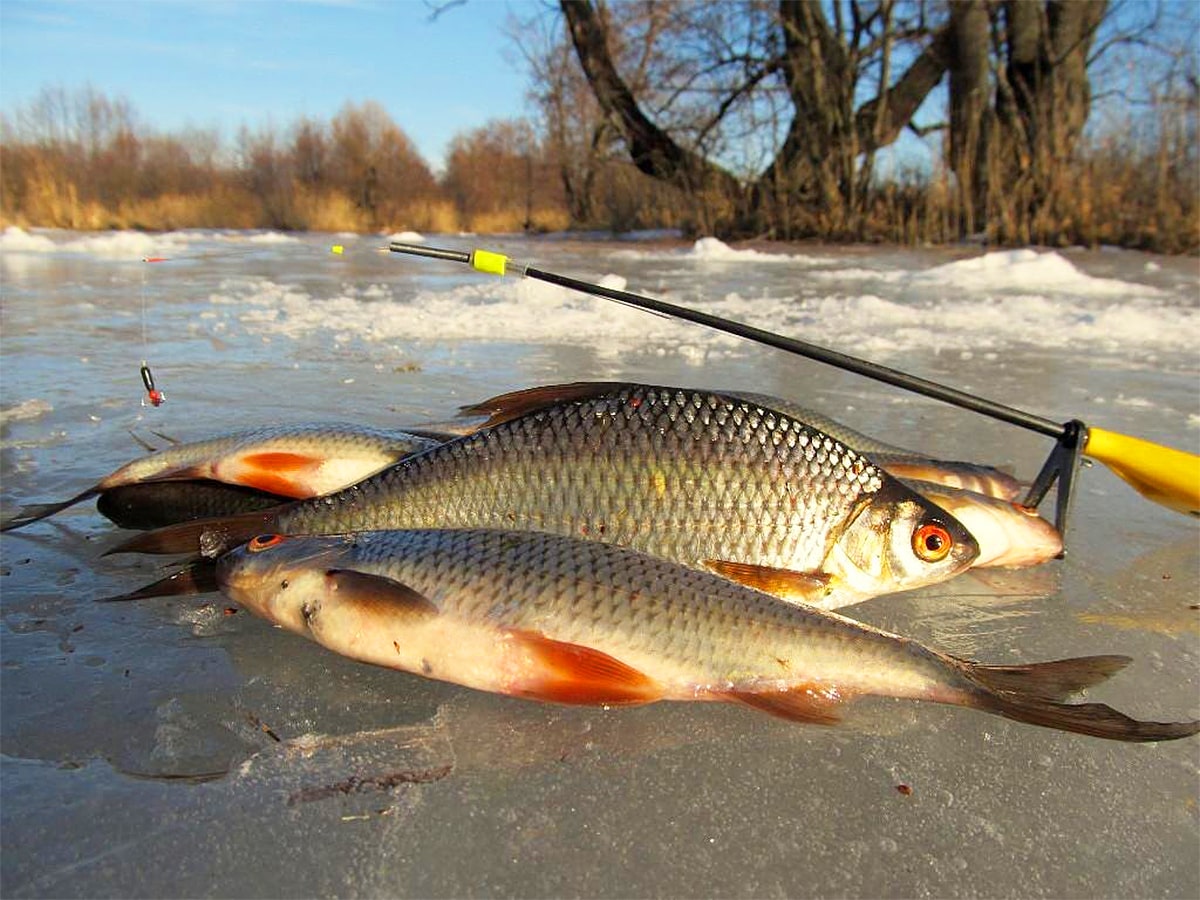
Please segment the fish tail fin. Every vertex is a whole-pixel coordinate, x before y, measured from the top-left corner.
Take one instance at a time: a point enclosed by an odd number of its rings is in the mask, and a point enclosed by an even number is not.
[[[980,706],[1007,718],[1026,723],[1114,740],[1133,742],[1152,742],[1179,739],[1200,733],[1200,721],[1162,723],[1136,720],[1104,704],[1097,703],[1067,704],[1036,697],[996,694],[984,699]]]
[[[98,491],[94,488],[90,488],[65,501],[53,503],[33,504],[20,507],[16,513],[0,521],[0,532],[13,530],[51,516],[60,511],[96,495]]]
[[[168,526],[139,534],[107,550],[103,555],[123,553],[169,554],[198,552],[207,558],[215,557],[261,533],[272,530],[276,513],[281,506],[263,511],[239,514],[234,516],[199,519]]]
[[[187,596],[217,591],[219,587],[216,576],[216,560],[199,558],[189,561],[184,568],[162,579],[125,594],[110,597],[98,598],[97,602],[120,602],[170,596]]]
[[[1100,655],[1057,660],[1049,662],[1012,666],[990,666],[970,664],[970,678],[992,692],[1021,694],[1053,701],[1061,701],[1078,692],[1102,682],[1129,665],[1132,658],[1120,655]]]
[[[1132,661],[1126,656],[1092,656],[1018,666],[984,666],[967,663],[963,665],[968,678],[976,685],[976,691],[967,704],[1024,723],[1115,740],[1141,742],[1172,740],[1200,733],[1200,721],[1162,723],[1136,720],[1102,703],[1064,703],[1068,696],[1103,681]]]

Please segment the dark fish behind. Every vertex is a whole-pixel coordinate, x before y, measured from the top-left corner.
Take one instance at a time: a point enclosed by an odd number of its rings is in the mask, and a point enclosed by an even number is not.
[[[503,694],[565,703],[636,704],[664,699],[734,701],[793,720],[835,722],[841,702],[859,695],[883,695],[972,707],[1023,722],[1117,740],[1156,742],[1196,734],[1200,722],[1158,723],[1136,721],[1102,704],[1066,704],[1064,698],[1106,678],[1130,662],[1127,657],[1103,656],[1019,666],[985,666],[941,654],[908,640],[830,613],[779,603],[773,598],[721,578],[616,546],[537,533],[484,530],[377,531],[341,537],[261,535],[218,561],[217,581],[228,597],[268,620],[351,658]]]
[[[1054,525],[1044,519],[1033,509],[996,497],[945,485],[904,479],[905,484],[952,515],[970,531],[981,551],[972,564],[972,568],[995,567],[1024,568],[1038,565],[1058,556],[1063,550],[1062,537]]]
[[[177,444],[128,463],[75,496],[63,502],[26,506],[0,524],[0,532],[18,528],[46,517],[90,497],[126,485],[153,482],[203,479],[242,486],[289,498],[312,497],[350,485],[408,455],[437,445],[439,441],[431,437],[341,423],[307,423],[271,426],[190,443]]]
[[[97,499],[97,511],[120,527],[131,529],[150,529],[206,517],[230,515],[271,508],[289,502],[291,498],[265,492],[252,488],[206,480],[152,481],[119,486],[104,491]]]
[[[634,385],[579,384],[521,393],[519,401],[496,410],[486,428],[408,459],[348,489],[266,513],[191,523],[134,538],[115,551],[202,552],[212,557],[262,531],[317,534],[388,528],[443,527],[495,527],[547,532],[615,543],[698,568],[706,567],[781,597],[835,606],[948,578],[969,566],[979,550],[971,536],[953,517],[897,482],[859,454],[804,423],[750,402],[709,391]]]

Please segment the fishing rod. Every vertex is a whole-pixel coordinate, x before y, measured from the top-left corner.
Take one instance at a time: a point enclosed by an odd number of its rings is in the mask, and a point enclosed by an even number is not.
[[[1092,427],[1075,418],[1063,424],[986,398],[795,338],[788,337],[736,321],[663,301],[565,276],[511,260],[507,255],[481,249],[463,251],[395,241],[387,248],[392,252],[464,264],[486,274],[531,278],[662,315],[685,320],[821,362],[1054,438],[1055,446],[1032,485],[1024,504],[1035,509],[1057,481],[1056,527],[1065,534],[1075,479],[1083,455],[1102,463],[1150,500],[1186,514],[1200,517],[1200,456],[1119,433]]]

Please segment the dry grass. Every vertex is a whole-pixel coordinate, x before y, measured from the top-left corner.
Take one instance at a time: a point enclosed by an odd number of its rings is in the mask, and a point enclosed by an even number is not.
[[[0,146],[0,223],[85,230],[124,228],[166,230],[191,227],[267,228],[368,233],[383,230],[395,231],[504,233],[563,230],[570,227],[625,229],[684,225],[701,234],[718,233],[730,217],[726,204],[667,190],[623,166],[613,168],[592,222],[571,222],[565,207],[542,203],[529,212],[524,202],[485,210],[461,210],[448,198],[428,195],[392,205],[385,222],[376,220],[337,187],[315,188],[287,178],[265,194],[253,192],[242,172],[218,170],[206,173],[204,187],[191,191],[175,190],[141,196],[147,186],[134,183],[135,195],[104,204],[65,154],[27,146]],[[1032,215],[1024,208],[1018,187],[996,184],[989,199],[984,236],[991,244],[1110,244],[1168,253],[1200,252],[1200,176],[1185,131],[1176,124],[1156,142],[1120,135],[1082,147],[1076,161],[1057,174],[1046,202]],[[960,202],[954,176],[942,166],[929,173],[909,173],[874,188],[852,236],[859,240],[915,245],[954,242],[963,236]],[[785,210],[792,228],[823,238],[822,217],[797,206]]]

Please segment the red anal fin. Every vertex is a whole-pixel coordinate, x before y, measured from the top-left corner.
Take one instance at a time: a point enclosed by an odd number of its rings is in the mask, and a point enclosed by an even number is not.
[[[841,721],[836,707],[844,698],[834,686],[819,684],[793,685],[786,690],[768,691],[732,690],[724,695],[732,700],[788,720],[830,725]]]
[[[596,705],[629,705],[653,702],[664,696],[661,686],[650,677],[605,653],[577,644],[550,639],[537,632],[512,630],[508,634],[533,656],[532,670],[512,692],[516,695],[539,700],[569,704]]]
[[[609,394],[628,385],[620,382],[575,382],[574,383],[547,385],[501,394],[478,403],[461,407],[459,416],[476,416],[487,415],[491,417],[479,428],[489,428],[534,412],[563,403],[587,400]]]
[[[242,469],[237,479],[238,483],[277,495],[301,499],[312,497],[314,492],[303,477],[310,473],[325,461],[322,457],[282,451],[252,453],[241,457]]]
[[[822,572],[805,572],[726,560],[706,559],[704,564],[718,575],[743,585],[771,594],[789,602],[811,604],[817,603],[830,591],[831,576]]]
[[[326,578],[331,590],[336,592],[342,602],[350,602],[363,609],[392,614],[399,612],[423,617],[440,614],[437,605],[424,595],[401,582],[384,576],[347,569],[331,569],[326,572]]]

